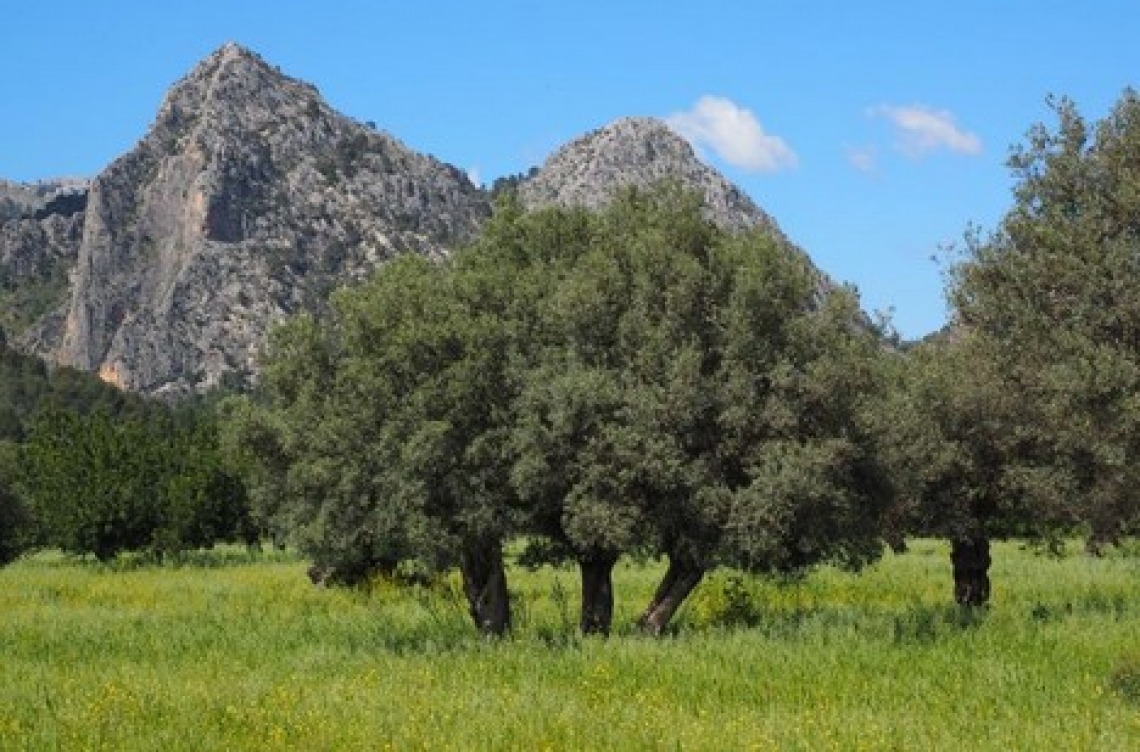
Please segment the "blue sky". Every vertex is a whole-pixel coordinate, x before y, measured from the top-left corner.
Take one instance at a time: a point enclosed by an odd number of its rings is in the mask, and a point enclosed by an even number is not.
[[[744,188],[833,277],[858,286],[867,310],[892,310],[895,325],[904,336],[917,337],[936,329],[945,321],[940,268],[932,259],[942,246],[958,241],[971,223],[992,228],[1011,202],[1006,156],[1034,122],[1049,121],[1048,94],[1069,95],[1088,118],[1102,118],[1127,85],[1140,86],[1140,2],[1083,1],[827,2],[820,0],[653,2],[424,1],[200,0],[183,3],[7,0],[0,29],[0,177],[25,181],[54,176],[93,175],[142,137],[168,87],[225,40],[239,41],[292,75],[315,84],[335,107],[359,120],[370,120],[410,145],[468,170],[485,181],[538,164],[555,146],[623,115],[666,117],[696,143],[707,160]]]

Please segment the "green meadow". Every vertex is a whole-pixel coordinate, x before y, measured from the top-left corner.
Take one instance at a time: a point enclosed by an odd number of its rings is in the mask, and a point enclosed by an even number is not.
[[[618,633],[606,640],[576,635],[577,575],[573,569],[510,569],[517,621],[510,639],[480,638],[470,626],[454,581],[414,587],[378,582],[367,590],[321,589],[308,584],[303,561],[281,554],[251,555],[233,548],[159,566],[126,559],[109,566],[42,553],[0,571],[0,750],[677,750],[977,750],[1140,750],[1140,556],[1042,557],[1009,542],[995,548],[993,607],[973,614],[953,607],[947,548],[939,542],[920,541],[857,576],[824,568],[799,581],[775,582],[717,572],[694,593],[669,637],[650,640],[630,627],[661,571],[657,563],[624,563],[616,573]]]

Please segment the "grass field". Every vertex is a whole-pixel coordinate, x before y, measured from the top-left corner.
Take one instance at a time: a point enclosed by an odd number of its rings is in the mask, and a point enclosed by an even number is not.
[[[949,606],[950,576],[945,546],[925,541],[857,576],[824,569],[801,582],[780,584],[716,574],[696,592],[671,637],[652,641],[627,628],[653,587],[658,566],[627,564],[617,574],[619,634],[607,640],[578,638],[573,631],[577,578],[572,570],[511,571],[518,623],[514,637],[497,643],[473,635],[452,588],[408,590],[381,583],[367,593],[313,588],[304,577],[304,563],[281,556],[252,559],[235,551],[176,567],[104,566],[42,554],[0,571],[0,750],[216,750],[254,749],[733,750],[753,749],[839,750],[1117,750],[1140,749],[1140,556],[1040,558],[1007,543],[995,549],[993,609],[972,618]]]

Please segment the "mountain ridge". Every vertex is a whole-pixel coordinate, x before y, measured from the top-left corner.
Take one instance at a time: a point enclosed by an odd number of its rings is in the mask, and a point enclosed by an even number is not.
[[[661,180],[676,180],[704,196],[706,218],[728,231],[737,232],[760,228],[782,237],[776,222],[738,188],[699,158],[690,143],[661,119],[641,116],[620,118],[570,141],[555,150],[536,173],[522,180],[518,191],[525,207],[532,208],[550,205],[575,206],[597,209],[613,198],[619,189],[630,186],[646,188]]]
[[[51,350],[56,361],[94,372],[126,388],[174,396],[215,387],[231,374],[246,381],[257,372],[257,357],[272,323],[298,310],[319,305],[333,286],[362,277],[374,266],[401,251],[441,255],[449,244],[472,235],[489,210],[487,199],[457,169],[410,150],[389,135],[372,130],[330,109],[313,86],[282,75],[247,49],[229,43],[204,60],[169,90],[150,129],[135,148],[110,164],[92,183],[71,298],[61,339]]]
[[[168,89],[150,126],[134,147],[110,163],[85,187],[83,207],[35,219],[25,216],[0,223],[0,325],[19,323],[18,343],[54,362],[92,371],[123,388],[173,398],[256,379],[259,355],[274,322],[300,310],[322,309],[332,288],[355,282],[396,254],[412,252],[438,259],[475,234],[491,212],[491,196],[456,167],[410,149],[392,135],[334,111],[312,84],[287,76],[246,47],[228,42],[201,61]],[[516,187],[525,206],[575,205],[598,208],[624,185],[647,186],[661,179],[674,179],[704,194],[709,218],[730,231],[760,228],[782,237],[776,223],[735,186],[699,159],[691,146],[660,119],[624,117],[563,145]],[[21,317],[5,316],[4,280],[14,289],[38,292]]]

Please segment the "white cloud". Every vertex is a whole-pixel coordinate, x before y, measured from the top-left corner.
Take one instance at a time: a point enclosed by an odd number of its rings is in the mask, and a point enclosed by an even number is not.
[[[725,98],[708,95],[701,97],[691,110],[674,114],[667,118],[668,124],[697,148],[709,148],[726,163],[749,171],[762,172],[775,172],[798,165],[798,158],[784,140],[777,136],[767,134],[752,112]]]
[[[961,128],[952,113],[922,105],[901,106],[881,105],[871,109],[869,114],[890,120],[898,130],[898,148],[909,157],[918,158],[937,150],[944,149],[961,154],[978,155],[982,149],[981,141],[976,135]]]
[[[481,171],[478,166],[469,167],[466,172],[468,179],[475,185],[481,187],[483,186]]]
[[[870,146],[850,148],[847,153],[848,162],[856,169],[861,172],[867,173],[871,173],[875,171],[877,164],[877,152],[875,148]]]

